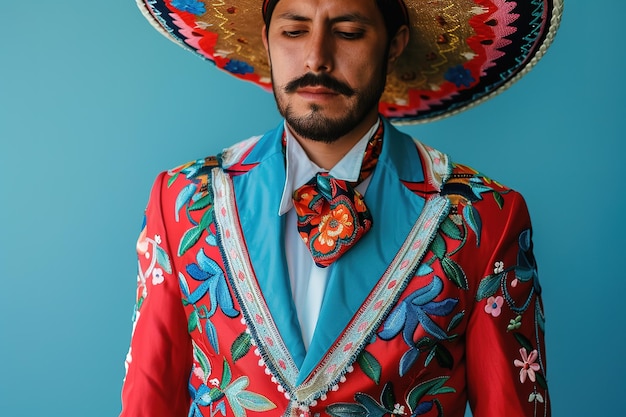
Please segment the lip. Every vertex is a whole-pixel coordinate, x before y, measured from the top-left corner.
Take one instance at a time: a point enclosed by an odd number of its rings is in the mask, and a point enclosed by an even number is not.
[[[329,99],[335,97],[339,95],[336,91],[320,86],[306,86],[308,87],[303,87],[296,90],[296,93],[300,96],[307,99],[319,100],[324,99]]]

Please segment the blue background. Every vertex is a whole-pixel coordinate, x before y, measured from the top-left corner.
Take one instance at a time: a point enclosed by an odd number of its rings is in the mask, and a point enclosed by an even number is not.
[[[237,140],[265,131],[280,121],[271,95],[219,72],[161,37],[146,23],[131,1],[2,1],[0,43],[0,416],[114,416],[120,411],[119,396],[124,370],[123,363],[129,340],[136,279],[134,247],[150,186],[157,172],[215,152]],[[626,4],[623,0],[588,1],[568,0],[561,30],[552,48],[538,67],[506,93],[475,109],[441,122],[404,128],[410,134],[524,193],[531,211],[548,320],[547,337],[550,382],[554,416],[626,415],[622,393],[626,383],[624,300],[626,278],[623,265],[624,187],[618,175],[624,152],[625,102],[623,28]]]

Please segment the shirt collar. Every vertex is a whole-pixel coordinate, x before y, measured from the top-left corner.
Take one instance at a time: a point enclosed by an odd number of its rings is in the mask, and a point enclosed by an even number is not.
[[[305,184],[319,172],[327,172],[335,178],[351,182],[357,181],[359,176],[364,155],[368,142],[377,130],[381,120],[379,118],[368,131],[334,167],[329,171],[322,169],[309,159],[306,153],[291,132],[285,120],[284,128],[286,143],[286,178],[279,209],[279,215],[283,215],[293,207],[292,199],[293,193],[296,189]]]

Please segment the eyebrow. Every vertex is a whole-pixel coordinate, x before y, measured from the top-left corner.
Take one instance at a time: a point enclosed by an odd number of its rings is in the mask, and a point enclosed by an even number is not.
[[[352,22],[359,23],[367,25],[371,25],[373,24],[371,19],[359,13],[350,13],[342,15],[330,19],[331,24],[343,22]],[[308,17],[298,14],[294,12],[284,12],[276,17],[280,19],[291,20],[301,22],[309,22],[313,20]]]

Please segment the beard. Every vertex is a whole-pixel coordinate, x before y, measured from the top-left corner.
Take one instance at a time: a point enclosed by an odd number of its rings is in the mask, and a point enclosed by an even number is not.
[[[379,100],[384,90],[386,81],[386,72],[381,68],[380,73],[367,88],[356,90],[324,73],[317,75],[312,73],[308,73],[297,79],[293,80],[283,87],[280,93],[276,90],[281,88],[272,83],[277,106],[280,113],[297,135],[310,140],[327,143],[332,143],[349,133],[359,125],[373,109],[378,107]],[[322,107],[316,104],[310,104],[308,113],[299,116],[294,114],[292,107],[283,100],[284,95],[292,93],[299,88],[308,86],[322,86],[352,99],[351,105],[345,107],[342,113],[334,117],[324,115]]]

